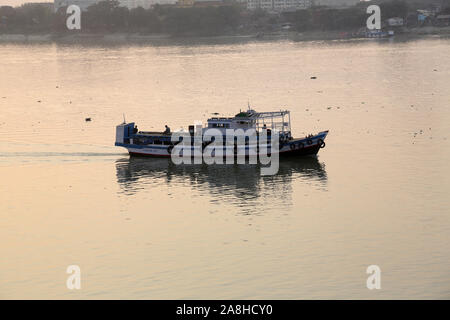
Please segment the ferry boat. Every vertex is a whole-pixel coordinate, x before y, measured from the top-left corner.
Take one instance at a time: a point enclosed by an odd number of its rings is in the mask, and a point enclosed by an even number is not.
[[[195,130],[200,130],[202,142],[198,145],[194,143],[182,147],[184,148],[191,148],[191,155],[202,154],[202,152],[195,152],[195,148],[203,148],[197,151],[203,151],[208,144],[202,141],[210,141],[205,137],[208,133],[207,129],[218,129],[223,135],[223,155],[231,155],[244,154],[249,157],[254,151],[259,157],[259,149],[262,144],[260,137],[264,136],[269,138],[265,143],[269,153],[278,152],[280,156],[299,156],[316,155],[320,149],[325,147],[325,139],[328,134],[328,130],[313,134],[300,138],[292,138],[291,131],[290,111],[258,112],[249,108],[247,111],[241,111],[233,117],[212,117],[208,119],[205,128],[201,125],[196,128],[192,125],[189,125],[189,133],[185,133],[196,139]],[[172,133],[162,132],[138,131],[133,121],[129,123],[125,122],[116,127],[116,137],[115,146],[123,147],[127,149],[130,155],[137,155],[159,157],[170,157],[174,147],[178,142],[172,142]],[[245,131],[249,129],[254,129],[256,133],[257,146],[251,144],[251,140],[247,140],[242,144],[238,144],[236,140],[231,144],[226,141],[225,135],[227,129],[242,129]],[[270,150],[270,143],[271,132],[275,130],[279,133],[279,143],[278,150]],[[264,130],[267,135],[262,135]]]

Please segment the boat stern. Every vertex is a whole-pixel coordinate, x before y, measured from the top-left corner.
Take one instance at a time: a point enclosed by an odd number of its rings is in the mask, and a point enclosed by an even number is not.
[[[132,123],[123,123],[119,125],[116,126],[116,135],[115,146],[123,146],[127,144],[130,144],[130,139],[133,133],[135,122],[130,122]]]

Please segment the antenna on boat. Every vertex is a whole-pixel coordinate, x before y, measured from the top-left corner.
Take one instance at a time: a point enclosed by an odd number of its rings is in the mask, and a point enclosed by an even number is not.
[[[248,100],[248,110],[250,110],[250,106],[249,99]]]
[[[125,114],[123,112],[123,121],[124,119],[123,124],[126,124]]]

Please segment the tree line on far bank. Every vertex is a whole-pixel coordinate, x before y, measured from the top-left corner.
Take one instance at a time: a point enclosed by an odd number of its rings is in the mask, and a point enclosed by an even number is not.
[[[294,30],[301,32],[306,31],[319,31],[354,30],[364,27],[368,16],[366,12],[367,2],[348,8],[336,9],[324,7],[317,7],[278,14],[271,14],[261,10],[248,11],[240,3],[226,2],[220,6],[202,7],[198,6],[188,7],[181,7],[165,5],[156,5],[149,9],[140,8],[130,9],[120,6],[118,0],[105,0],[92,5],[82,12],[81,21],[81,30],[76,31],[67,29],[66,22],[68,15],[65,7],[59,8],[55,13],[51,4],[25,4],[19,7],[0,6],[0,33],[63,33],[67,32],[106,33],[115,32],[153,34],[164,33],[178,36],[187,35],[199,36],[276,31],[284,23],[291,23]],[[408,13],[419,8],[422,4],[414,4],[400,0],[372,1],[379,4],[381,8],[383,19],[394,17],[406,17]],[[450,13],[450,0],[446,0],[448,6],[442,11]]]

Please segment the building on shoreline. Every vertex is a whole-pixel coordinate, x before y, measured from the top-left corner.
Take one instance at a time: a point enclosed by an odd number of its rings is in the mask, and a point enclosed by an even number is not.
[[[81,10],[85,10],[91,5],[95,4],[99,2],[98,0],[54,0],[54,10],[56,11],[60,8],[67,7],[71,5],[75,5],[79,7],[80,7]]]
[[[139,7],[141,7],[145,9],[149,9],[153,6],[157,4],[164,5],[170,4],[173,5],[177,3],[177,0],[117,0],[119,1],[121,6],[127,7],[129,9],[133,9]]]
[[[193,0],[178,0],[177,2],[177,6],[180,7],[190,7],[194,6],[195,1]]]
[[[139,7],[143,7],[141,8],[147,9],[151,8],[154,4],[163,4],[161,5],[170,4],[176,4],[178,0],[118,0],[121,6],[127,7],[129,9],[133,9]],[[54,7],[55,11],[62,7],[66,7],[71,5],[75,5],[79,6],[81,10],[86,10],[88,7],[101,1],[102,0],[54,0]]]
[[[279,12],[288,11],[293,11],[303,9],[307,9],[314,5],[314,0],[246,0],[247,5],[247,9],[251,10],[255,10],[260,9],[267,11]]]
[[[240,3],[250,10],[255,10],[260,9],[272,12],[294,11],[296,10],[307,9],[313,6],[344,7],[354,5],[360,2],[360,0],[236,0],[232,1],[214,0],[118,0],[121,6],[127,7],[129,9],[140,7],[148,9],[157,4],[164,5],[176,5],[180,7],[205,6],[210,6],[229,5],[233,3]],[[55,11],[62,7],[66,7],[70,5],[78,5],[82,10],[86,10],[88,7],[101,1],[102,0],[54,0],[54,5]]]
[[[314,0],[314,5],[317,6],[324,6],[337,8],[342,7],[348,7],[353,6],[361,2],[361,0]]]

